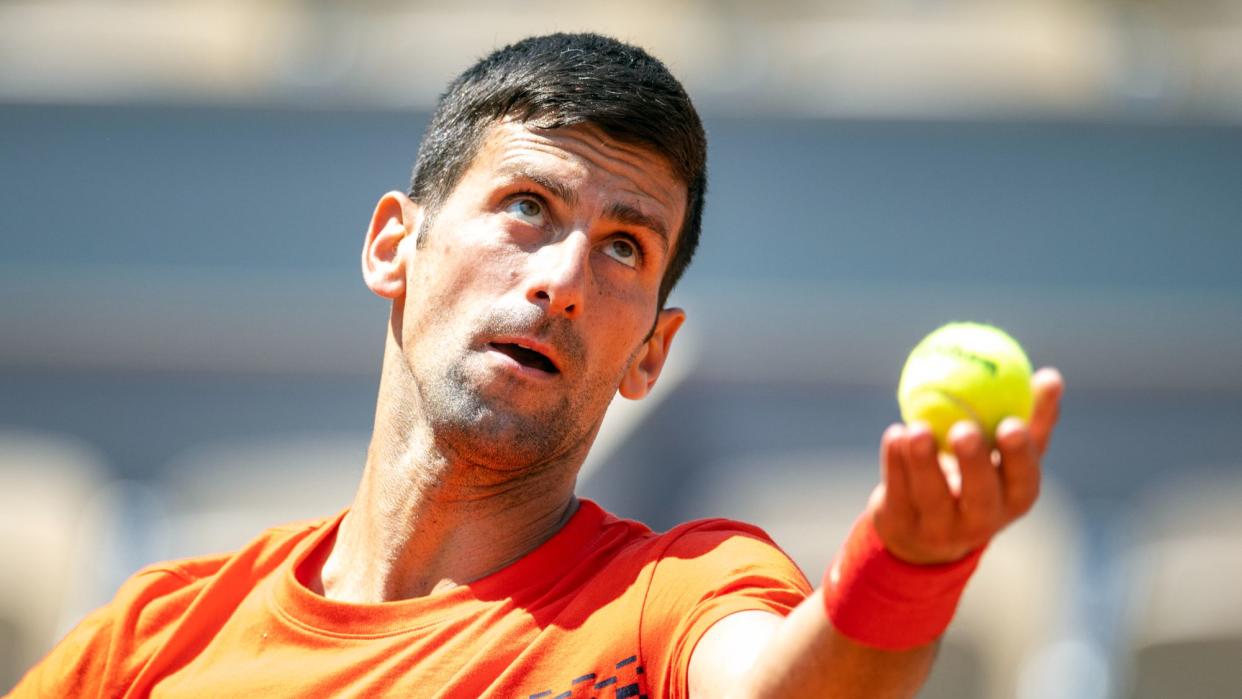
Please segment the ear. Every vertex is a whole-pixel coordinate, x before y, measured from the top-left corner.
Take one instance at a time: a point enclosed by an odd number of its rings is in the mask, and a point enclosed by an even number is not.
[[[422,220],[423,210],[404,194],[394,191],[386,194],[379,200],[366,233],[361,259],[363,279],[368,287],[379,296],[390,299],[400,298],[405,292],[406,260],[401,251],[408,249],[412,254],[416,235]]]
[[[618,389],[621,395],[627,399],[636,400],[646,396],[654,385],[665,363],[673,338],[686,319],[685,312],[679,308],[667,308],[659,312],[653,332],[641,348],[624,375]]]

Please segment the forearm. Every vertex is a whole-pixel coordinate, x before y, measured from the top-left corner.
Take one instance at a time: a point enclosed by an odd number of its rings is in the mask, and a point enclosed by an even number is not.
[[[777,626],[768,642],[731,696],[739,699],[812,697],[838,699],[858,698],[879,699],[913,697],[925,681],[936,653],[936,642],[908,650],[886,651],[867,647],[851,640],[835,630],[825,613],[821,590],[817,590]]]
[[[800,603],[787,617],[760,612],[734,614],[719,621],[700,639],[691,662],[692,697],[711,697],[913,697],[926,678],[935,655],[938,640],[950,622],[960,596],[981,555],[982,549],[952,563],[920,566],[895,559],[876,534],[869,516],[862,516],[824,578],[825,585]]]

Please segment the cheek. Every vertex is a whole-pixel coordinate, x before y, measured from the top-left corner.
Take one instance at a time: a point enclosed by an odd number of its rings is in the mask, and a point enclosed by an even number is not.
[[[482,290],[491,291],[520,277],[523,252],[504,237],[496,233],[485,219],[463,224],[448,232],[436,231],[442,238],[427,246],[419,265],[426,288],[449,301],[464,294]]]
[[[656,318],[655,306],[657,300],[642,292],[610,292],[607,288],[597,290],[593,305],[598,315],[595,325],[605,337],[601,342],[609,347],[611,356],[628,361],[642,344]]]
[[[630,270],[622,270],[616,262],[600,254],[593,266],[593,295],[597,306],[608,307],[610,315],[619,323],[642,325],[644,337],[655,318],[657,299],[658,281],[641,278]]]

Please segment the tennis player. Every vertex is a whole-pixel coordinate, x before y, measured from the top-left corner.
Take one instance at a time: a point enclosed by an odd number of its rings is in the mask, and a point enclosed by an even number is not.
[[[111,603],[86,617],[13,691],[20,697],[484,697],[565,699],[571,697],[905,697],[914,695],[929,671],[938,641],[985,546],[998,531],[1032,507],[1039,489],[1039,462],[1057,416],[1061,379],[1049,369],[1035,375],[1036,409],[1028,425],[1010,418],[993,437],[962,423],[950,435],[961,478],[946,479],[925,425],[893,425],[881,437],[882,480],[829,571],[814,572],[814,584],[756,527],[728,520],[698,520],[659,534],[575,496],[575,480],[614,394],[639,400],[655,385],[686,314],[664,303],[698,246],[706,183],[705,133],[686,93],[661,63],[638,48],[595,35],[551,35],[524,40],[489,55],[451,82],[422,141],[410,190],[380,197],[367,229],[360,262],[368,288],[391,303],[373,434],[353,506],[327,519],[270,528],[236,553],[152,565],[127,580]]]

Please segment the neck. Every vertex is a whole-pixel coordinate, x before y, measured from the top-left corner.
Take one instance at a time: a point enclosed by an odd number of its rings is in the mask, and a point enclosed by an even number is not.
[[[349,513],[344,518],[335,537],[309,568],[309,587],[331,599],[355,603],[375,603],[420,597],[477,580],[501,569],[538,547],[562,528],[578,507],[573,487],[586,447],[552,463],[517,470],[491,468],[446,451],[434,438],[431,429],[408,417],[418,412],[407,403],[418,392],[391,380],[390,360],[386,357],[374,430],[363,477]]]

